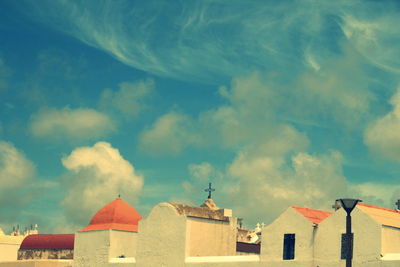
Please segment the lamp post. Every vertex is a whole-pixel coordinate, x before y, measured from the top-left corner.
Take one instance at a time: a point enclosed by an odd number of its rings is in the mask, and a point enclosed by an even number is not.
[[[351,215],[350,215],[353,209],[354,209],[358,202],[362,201],[358,199],[339,199],[340,202],[347,214],[346,219],[346,245],[347,249],[346,256],[346,267],[352,267],[353,246],[352,232],[351,225]]]

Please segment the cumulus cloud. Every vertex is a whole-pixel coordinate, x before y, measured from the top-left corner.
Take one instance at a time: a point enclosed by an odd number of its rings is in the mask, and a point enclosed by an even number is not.
[[[1,188],[6,189],[18,187],[22,185],[32,177],[35,171],[33,163],[26,158],[23,153],[16,149],[11,143],[0,141],[0,157],[1,167],[0,171],[1,183]]]
[[[336,151],[319,155],[313,155],[302,151],[307,144],[306,137],[293,129],[288,129],[280,136],[267,140],[259,145],[255,144],[239,152],[228,168],[226,175],[234,180],[235,184],[230,187],[230,194],[226,197],[235,207],[238,215],[243,216],[254,223],[258,220],[270,221],[277,216],[290,205],[306,206],[328,210],[336,198],[349,194],[347,183],[342,171],[342,155]]]
[[[202,137],[198,135],[194,129],[192,120],[189,116],[175,112],[170,112],[158,118],[150,128],[142,132],[139,140],[140,144],[141,150],[153,155],[170,154],[177,154],[181,152],[184,147],[194,145],[200,145]]]
[[[209,181],[212,176],[214,176],[215,171],[213,167],[210,163],[206,162],[204,162],[200,164],[190,164],[188,167],[190,175],[196,179],[197,180],[202,182]]]
[[[124,200],[130,203],[137,203],[139,197],[143,186],[143,176],[137,173],[133,165],[122,157],[119,151],[106,142],[99,142],[91,147],[79,147],[72,151],[71,154],[62,158],[62,164],[68,171],[62,182],[67,194],[61,204],[69,221],[78,225],[83,225],[89,222],[94,213],[103,206],[114,199],[120,194]]]
[[[359,64],[358,58],[353,51],[347,51],[345,56],[326,61],[320,61],[320,71],[307,70],[291,81],[283,81],[284,77],[277,73],[264,73],[256,71],[248,75],[233,78],[229,86],[221,86],[218,91],[220,96],[226,104],[201,112],[196,118],[180,113],[168,113],[159,117],[149,130],[144,132],[140,141],[142,150],[157,153],[153,146],[164,153],[178,154],[186,148],[200,145],[217,146],[230,149],[256,142],[269,136],[273,137],[284,124],[307,121],[317,125],[322,121],[334,121],[342,126],[356,128],[365,118],[369,111],[373,95],[367,89],[367,82],[364,78],[363,70],[358,70]],[[332,127],[331,122],[327,126]]]
[[[67,107],[62,109],[49,109],[51,108],[42,109],[32,116],[30,127],[32,134],[37,137],[53,139],[54,140],[65,140],[65,139],[73,141],[80,140],[85,140],[102,137],[114,131],[115,130],[115,126],[112,120],[106,115],[95,110],[83,108],[73,109]]]
[[[366,144],[373,152],[383,156],[389,159],[400,161],[400,95],[400,88],[392,98],[390,102],[393,106],[393,110],[384,116],[372,122],[366,129],[364,133],[364,141]]]
[[[9,221],[13,219],[11,217],[20,212],[19,208],[23,205],[27,203],[32,199],[34,192],[32,185],[33,185],[36,169],[34,164],[19,150],[11,143],[3,141],[0,141],[0,211],[1,209],[0,216],[3,221]]]
[[[136,117],[139,113],[145,109],[146,107],[145,101],[154,90],[154,79],[147,79],[142,81],[130,82],[124,82],[119,84],[119,90],[115,91],[109,89],[105,89],[102,93],[100,101],[100,106],[104,108],[112,107],[118,110],[127,117],[132,118]]]

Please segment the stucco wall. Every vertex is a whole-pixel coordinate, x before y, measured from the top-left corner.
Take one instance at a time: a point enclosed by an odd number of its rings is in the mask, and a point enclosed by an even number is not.
[[[366,266],[372,262],[374,262],[374,266],[378,266],[380,260],[381,246],[381,226],[370,217],[355,207],[352,213],[352,231],[354,234],[354,245],[353,258],[354,266]],[[344,265],[345,260],[341,260],[341,235],[346,232],[346,212],[341,208],[318,225],[318,232],[315,249],[315,261],[318,266],[323,267],[328,266],[346,266]]]
[[[200,218],[188,217],[187,220],[188,235],[186,240],[188,248],[188,256],[232,256],[236,254],[236,221],[232,218],[227,222]]]
[[[381,254],[386,255],[384,254],[391,253],[400,253],[400,229],[398,228],[391,227],[387,226],[383,226],[382,229],[382,250]]]
[[[17,260],[18,250],[20,246],[20,244],[6,244],[2,243],[4,244],[0,244],[0,262],[3,261],[8,261]]]
[[[141,267],[176,267],[185,266],[186,244],[186,233],[187,229],[186,218],[185,216],[180,216],[172,205],[168,203],[160,203],[154,207],[147,218],[139,222],[138,245],[137,249],[136,266]]]
[[[110,243],[109,258],[115,258],[124,255],[126,258],[135,257],[136,253],[137,241],[137,233],[135,232],[124,231],[114,230],[110,230]]]
[[[74,267],[82,266],[83,267],[93,266],[97,267],[104,266],[116,266],[122,263],[109,263],[111,258],[116,258],[123,255],[126,258],[134,258],[136,253],[137,236],[136,232],[113,230],[100,230],[98,231],[77,232],[75,236],[75,244]]]
[[[75,234],[74,253],[74,267],[97,267],[104,266],[108,261],[108,255],[110,243],[110,235],[109,230],[102,230],[98,231],[78,232]]]
[[[2,235],[4,236],[0,236],[0,262],[3,261],[10,261],[17,260],[18,250],[24,238],[24,236],[14,236]]]
[[[308,262],[312,261],[313,255],[314,235],[315,237],[316,231],[311,222],[292,208],[288,208],[285,212],[269,225],[262,230],[261,253],[261,258],[263,262],[272,262],[277,261],[283,264],[282,266],[293,266],[293,262],[308,261]],[[284,234],[291,234],[295,234],[295,260],[283,260],[283,252]]]

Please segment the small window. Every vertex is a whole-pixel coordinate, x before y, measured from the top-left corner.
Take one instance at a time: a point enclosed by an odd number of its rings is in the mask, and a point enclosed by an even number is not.
[[[341,235],[341,259],[343,260],[347,258],[347,253],[349,252],[347,244],[347,236],[345,233]],[[351,233],[350,240],[351,238],[350,249],[350,258],[352,258],[353,240],[353,233]]]
[[[283,260],[293,260],[295,256],[295,234],[284,234],[283,254]]]

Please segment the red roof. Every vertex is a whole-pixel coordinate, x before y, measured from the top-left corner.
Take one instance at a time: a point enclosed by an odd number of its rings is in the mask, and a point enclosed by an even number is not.
[[[118,230],[131,231],[138,232],[138,223],[142,218],[140,214],[132,207],[127,203],[120,198],[118,198],[108,204],[98,211],[93,217],[88,226],[79,231],[103,230],[110,229]]]
[[[35,234],[26,236],[20,246],[20,249],[74,249],[74,234]]]
[[[332,214],[331,212],[324,211],[313,209],[303,207],[291,206],[293,208],[313,223],[318,224],[328,217],[328,216]]]
[[[383,210],[396,213],[399,213],[399,211],[395,209],[390,209],[382,207],[372,205],[363,203],[358,203],[357,205],[363,206],[371,208],[380,209],[378,210]]]

